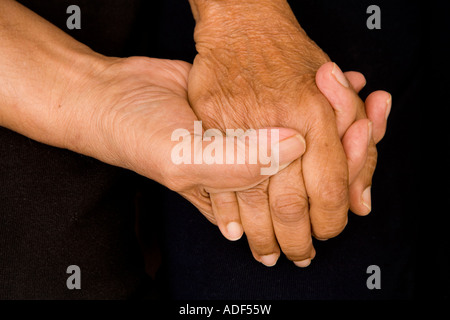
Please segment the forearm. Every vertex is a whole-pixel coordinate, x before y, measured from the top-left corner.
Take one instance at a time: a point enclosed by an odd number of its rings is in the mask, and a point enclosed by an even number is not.
[[[225,32],[228,34],[245,33],[251,33],[256,35],[260,33],[279,33],[279,30],[302,31],[289,5],[286,0],[250,0],[246,1],[234,0],[189,0],[194,17],[198,26],[204,26],[209,29]]]
[[[73,101],[77,92],[76,87],[86,78],[88,74],[95,73],[96,68],[100,68],[102,58],[87,47],[72,38],[48,22],[16,2],[8,0],[0,0],[0,37],[1,41],[0,52],[0,125],[25,135],[36,140],[59,147],[66,147],[67,127],[74,113],[68,109],[76,107],[67,101]]]
[[[208,18],[209,13],[212,13],[225,16],[227,15],[240,16],[244,19],[247,19],[265,14],[275,14],[292,15],[292,12],[286,0],[249,0],[245,1],[237,0],[189,0],[189,2],[195,19],[198,23],[201,19]]]
[[[244,60],[253,65],[265,65],[270,69],[271,59],[282,59],[289,63],[294,64],[300,61],[307,61],[313,74],[324,63],[330,59],[322,51],[322,59],[312,58],[311,52],[317,52],[317,45],[309,38],[301,27],[286,0],[251,0],[247,1],[231,0],[189,0],[196,23],[194,38],[198,52],[203,55],[213,54],[222,56],[224,60],[228,60],[230,64],[236,64],[239,60]],[[300,69],[305,65],[301,64],[295,69]],[[298,58],[302,56],[303,60]]]

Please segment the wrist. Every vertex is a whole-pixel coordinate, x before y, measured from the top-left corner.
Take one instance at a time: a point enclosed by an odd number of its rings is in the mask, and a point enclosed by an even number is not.
[[[190,0],[192,9],[196,22],[196,26],[194,36],[196,43],[202,42],[205,37],[212,36],[219,37],[230,40],[241,35],[260,35],[289,33],[295,34],[302,31],[295,17],[286,0],[250,0],[246,1],[232,0]]]
[[[211,1],[199,0],[191,0],[196,21],[194,36],[197,51],[201,54],[208,54],[213,49],[222,49],[226,52],[244,53],[255,48],[267,50],[273,49],[278,54],[280,49],[286,53],[297,54],[310,40],[297,21],[291,9],[285,0],[240,1],[232,0],[215,0]]]
[[[283,12],[289,12],[290,8],[286,0],[248,0],[244,1],[240,0],[189,0],[196,22],[218,15],[237,14],[241,13],[245,18],[252,14],[263,12],[267,10],[272,12],[276,11]]]
[[[99,137],[98,129],[94,121],[99,118],[100,107],[103,101],[106,97],[101,96],[102,89],[108,86],[111,81],[105,71],[113,62],[116,58],[110,58],[91,52],[73,52],[67,53],[66,59],[63,63],[53,66],[59,70],[54,75],[53,83],[58,83],[55,88],[53,96],[46,96],[44,100],[50,113],[50,119],[59,124],[56,128],[48,125],[48,122],[42,124],[47,134],[54,134],[54,130],[59,133],[56,137],[58,141],[44,142],[52,145],[88,155],[92,152],[88,149],[94,147],[92,141],[94,141],[93,136]]]

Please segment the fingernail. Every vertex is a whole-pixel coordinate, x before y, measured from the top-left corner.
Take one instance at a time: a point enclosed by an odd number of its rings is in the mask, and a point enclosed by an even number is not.
[[[273,254],[261,256],[260,261],[263,264],[268,267],[271,267],[275,265],[278,259],[278,255],[279,256],[277,253],[273,253]]]
[[[228,239],[232,241],[234,241],[238,240],[242,237],[243,233],[243,228],[241,224],[237,222],[230,222],[228,224],[226,228],[227,228]]]
[[[349,83],[339,67],[334,63],[333,62],[333,67],[332,72],[331,72],[337,81],[342,85],[347,88],[349,87]]]
[[[387,120],[389,116],[391,110],[392,102],[392,98],[391,94],[389,94],[389,98],[387,99],[386,104],[385,119]]]
[[[303,268],[309,266],[311,262],[311,259],[304,259],[306,260],[298,261],[294,261],[294,264],[299,267]]]
[[[281,141],[280,142],[278,147],[280,168],[284,168],[292,162],[300,157],[304,152],[306,147],[306,143],[304,138],[300,135],[295,135],[291,137]],[[276,152],[276,150],[272,150],[272,152]]]
[[[371,187],[369,186],[363,191],[362,196],[362,204],[368,209],[368,213],[370,213],[371,209]]]

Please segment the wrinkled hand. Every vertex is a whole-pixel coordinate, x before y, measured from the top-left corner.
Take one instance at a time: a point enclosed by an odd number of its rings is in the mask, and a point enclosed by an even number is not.
[[[312,42],[298,24],[289,9],[263,11],[259,6],[252,12],[246,11],[244,15],[230,8],[225,15],[220,15],[216,2],[199,17],[197,12],[195,37],[198,54],[189,78],[189,100],[195,112],[206,128],[217,128],[221,130],[241,128],[257,128],[271,126],[294,128],[305,136],[307,149],[303,157],[267,181],[249,190],[233,193],[212,194],[211,198],[218,216],[232,216],[232,220],[243,225],[253,254],[257,260],[269,265],[275,262],[279,254],[278,242],[287,257],[301,266],[307,265],[314,254],[311,238],[311,231],[317,238],[327,239],[340,233],[346,225],[350,194],[350,206],[356,214],[367,214],[370,210],[370,197],[367,193],[376,163],[376,150],[372,135],[371,122],[367,120],[361,122],[352,130],[354,134],[363,132],[369,147],[365,159],[357,170],[349,172],[348,167],[354,168],[346,156],[340,139],[344,138],[344,145],[350,146],[353,140],[343,137],[352,121],[365,118],[364,103],[359,103],[353,110],[345,110],[346,104],[335,97],[335,111],[317,88],[315,79],[317,70],[329,60],[326,54]],[[352,89],[338,68],[333,73],[345,88]],[[246,230],[256,230],[252,234]]]

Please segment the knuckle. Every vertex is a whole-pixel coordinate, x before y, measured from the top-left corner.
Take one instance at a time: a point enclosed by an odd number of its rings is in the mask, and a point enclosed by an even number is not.
[[[324,240],[336,237],[340,232],[334,228],[317,228],[313,227],[313,233],[314,237],[320,240]]]
[[[268,195],[266,190],[265,189],[265,185],[259,185],[250,189],[243,191],[238,192],[237,194],[238,198],[244,202],[249,206],[256,206],[267,203],[268,199]]]
[[[271,231],[265,228],[255,228],[249,232],[249,230],[245,230],[250,248],[254,252],[261,256],[267,255],[279,251],[276,239],[275,238]]]
[[[343,179],[328,183],[325,187],[321,188],[319,196],[320,198],[320,209],[328,213],[335,213],[338,211],[347,211],[349,203],[348,194],[348,187],[346,179]]]
[[[348,188],[346,183],[340,182],[342,183],[331,184],[321,190],[320,197],[320,203],[316,203],[312,204],[317,206],[321,214],[317,214],[316,210],[311,216],[312,231],[315,237],[319,239],[327,239],[335,237],[342,232],[347,222],[347,214],[349,207]]]
[[[308,209],[308,202],[305,197],[298,193],[291,193],[289,194],[285,194],[275,197],[271,202],[271,210],[273,213],[273,218],[277,221],[283,223],[297,223],[308,217],[305,213],[306,213]]]
[[[306,259],[311,258],[311,246],[306,246],[306,245],[301,247],[297,246],[289,249],[283,248],[282,249],[283,252],[289,260],[294,261],[301,261]]]
[[[234,197],[226,196],[215,196],[211,198],[211,199],[216,207],[219,208],[228,208],[233,207],[237,205],[236,200]]]
[[[290,232],[292,233],[288,233],[288,237],[284,236],[279,238],[277,232],[277,239],[279,243],[281,249],[288,259],[294,261],[300,261],[310,257],[312,249],[312,238],[310,233],[308,231],[308,237],[302,236],[299,239],[299,232],[295,233]]]
[[[310,106],[308,110],[311,116],[313,121],[319,123],[324,123],[324,121],[336,121],[333,119],[334,115],[333,109],[330,106],[327,99],[323,96],[315,85],[310,88],[309,92],[308,105]]]
[[[331,228],[314,228],[313,226],[313,233],[314,237],[320,240],[325,240],[333,238],[339,235],[343,230],[343,228],[339,228],[338,230],[335,226]]]
[[[292,237],[288,239],[284,239],[284,241],[280,241],[280,245],[281,249],[288,259],[292,261],[301,261],[311,257],[313,247],[311,235],[307,238],[300,240],[295,238],[297,237]]]
[[[338,235],[343,231],[346,226],[348,221],[346,215],[346,218],[345,223],[337,224],[313,224],[312,227],[312,233],[314,237],[320,240],[324,240],[336,237]]]
[[[251,246],[255,252],[259,254],[260,255],[265,255],[273,253],[274,249],[273,248],[273,244],[270,238],[269,240],[266,234],[255,234],[251,239]]]

